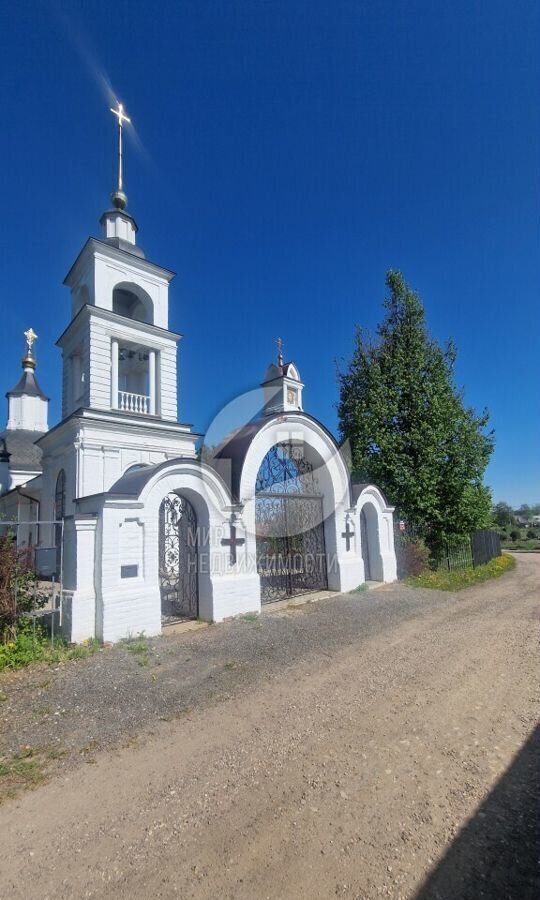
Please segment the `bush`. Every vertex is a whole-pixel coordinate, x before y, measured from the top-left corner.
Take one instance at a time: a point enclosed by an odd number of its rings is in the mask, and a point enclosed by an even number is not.
[[[515,568],[516,562],[514,558],[506,553],[491,560],[486,564],[475,567],[470,567],[460,570],[446,571],[442,569],[423,573],[416,577],[408,579],[407,583],[413,587],[421,587],[449,591],[457,591],[492,578],[496,578]]]
[[[18,549],[13,533],[9,532],[0,537],[0,642],[15,638],[17,631],[17,624],[20,618],[36,609],[43,607],[47,601],[47,596],[37,590],[37,576],[33,570],[29,551]]]
[[[510,537],[512,541],[519,541],[521,538],[521,531],[516,529],[513,529],[510,533]]]
[[[534,540],[538,538],[537,532],[531,529],[530,528],[527,532],[527,538],[530,539]]]
[[[402,545],[398,554],[398,579],[418,576],[429,568],[430,562],[430,552],[422,538],[414,541],[408,541]]]

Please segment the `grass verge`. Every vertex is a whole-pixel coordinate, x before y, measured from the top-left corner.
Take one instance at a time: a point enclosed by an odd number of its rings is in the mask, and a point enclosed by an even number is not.
[[[34,787],[46,780],[46,776],[44,771],[45,763],[43,759],[39,757],[39,752],[28,746],[9,758],[0,758],[0,803],[5,799],[14,797],[23,787]]]
[[[461,570],[448,571],[443,569],[425,572],[419,575],[405,579],[408,586],[450,591],[458,591],[482,582],[498,577],[515,568],[516,562],[514,558],[505,554],[477,567],[471,567]]]
[[[33,631],[30,620],[19,623],[16,639],[0,644],[0,671],[21,669],[35,662],[43,662],[51,664],[57,664],[68,660],[85,658],[94,654],[102,647],[96,639],[91,639],[75,646],[70,646],[60,638],[51,639],[39,626]]]
[[[503,541],[502,546],[503,550],[514,550],[534,552],[540,551],[540,540],[536,539],[524,539],[513,542],[509,541]]]

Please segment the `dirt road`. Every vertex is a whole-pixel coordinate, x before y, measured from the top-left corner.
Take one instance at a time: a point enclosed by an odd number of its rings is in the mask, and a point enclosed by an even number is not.
[[[199,900],[286,900],[328,898],[526,898],[539,896],[540,884],[535,879],[535,793],[538,789],[538,766],[534,767],[534,728],[538,711],[535,620],[540,569],[540,555],[520,556],[516,572],[458,595],[413,592],[399,587],[350,598],[331,600],[280,617],[294,629],[303,648],[295,664],[279,665],[269,648],[266,678],[251,676],[246,663],[242,686],[212,703],[194,704],[175,720],[160,723],[136,745],[97,753],[94,764],[68,768],[47,784],[1,807],[2,856],[0,890],[2,898],[195,898]],[[349,617],[346,635],[337,648],[332,622],[339,621],[341,604]],[[377,603],[378,627],[362,628],[363,619]],[[202,649],[214,628],[196,638]]]

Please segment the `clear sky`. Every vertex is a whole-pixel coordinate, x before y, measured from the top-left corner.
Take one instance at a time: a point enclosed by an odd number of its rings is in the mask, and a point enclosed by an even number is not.
[[[98,221],[113,187],[115,135],[106,82],[123,102],[138,132],[126,146],[126,190],[146,257],[178,272],[172,287],[171,327],[185,334],[180,353],[180,418],[203,432],[224,403],[258,383],[281,335],[306,384],[304,407],[336,429],[336,361],[351,354],[355,323],[373,329],[380,317],[386,269],[399,268],[424,299],[431,331],[441,342],[451,336],[459,349],[457,376],[471,406],[490,409],[498,443],[486,477],[496,497],[517,504],[540,500],[539,330],[539,68],[540,6],[531,0],[453,0],[452,4],[428,0],[181,0],[56,3],[12,1],[1,4],[1,325],[0,386],[4,392],[18,380],[23,330],[31,324],[39,335],[39,380],[52,399],[50,423],[59,420],[60,354],[54,343],[69,321],[69,296],[62,280],[89,233],[99,235]]]

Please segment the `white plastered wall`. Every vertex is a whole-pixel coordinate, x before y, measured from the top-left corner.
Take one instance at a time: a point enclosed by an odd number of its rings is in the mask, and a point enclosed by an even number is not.
[[[396,577],[392,511],[376,487],[367,486],[351,510],[348,470],[335,443],[324,429],[301,415],[288,414],[263,426],[251,443],[244,460],[238,504],[233,502],[225,485],[214,470],[196,460],[174,459],[151,476],[138,497],[122,499],[109,493],[80,500],[74,519],[76,546],[70,595],[72,628],[71,640],[90,636],[93,620],[93,634],[107,642],[143,632],[149,636],[161,633],[161,604],[159,574],[159,511],[162,500],[170,491],[184,496],[195,508],[199,529],[199,616],[216,623],[229,617],[261,609],[255,530],[255,483],[262,460],[271,447],[287,440],[304,441],[306,457],[314,461],[319,487],[323,494],[324,525],[330,589],[338,591],[351,591],[365,580],[360,537],[360,510],[369,503],[372,522],[375,515],[382,581],[393,581]],[[236,563],[232,565],[229,547],[222,544],[223,538],[229,538],[232,518],[244,545],[238,546]],[[354,522],[354,536],[347,551],[344,533],[348,515]],[[136,576],[122,577],[121,566],[136,567]]]
[[[361,493],[357,501],[354,517],[359,552],[362,553],[360,518],[361,511],[365,506],[371,565],[375,579],[388,583],[395,581],[397,577],[397,567],[394,543],[393,518],[394,509],[387,504],[381,492],[374,485],[368,485]]]
[[[363,562],[353,543],[347,551],[344,533],[347,511],[350,505],[349,478],[347,468],[339,450],[330,435],[321,426],[301,414],[288,413],[278,420],[272,419],[257,433],[250,446],[245,458],[240,485],[240,501],[243,506],[242,518],[246,531],[246,551],[252,567],[256,564],[255,507],[255,488],[258,471],[266,453],[276,444],[290,440],[303,442],[307,455],[316,467],[315,474],[323,499],[324,528],[328,571],[328,585],[331,590],[345,592],[356,588],[363,580]]]
[[[242,612],[257,610],[259,606],[258,576],[243,570],[241,548],[238,553],[236,566],[231,565],[229,548],[220,541],[230,536],[231,502],[224,485],[213,470],[195,460],[176,460],[160,470],[146,485],[137,501],[122,500],[105,495],[96,537],[101,549],[96,555],[96,612],[97,636],[106,641],[116,641],[131,634],[143,633],[153,635],[161,633],[161,604],[159,574],[159,511],[162,500],[169,492],[175,492],[187,499],[195,509],[199,531],[199,617],[211,621],[219,621]],[[122,578],[121,565],[137,566],[137,576]],[[242,536],[240,526],[237,535]],[[89,498],[83,505],[91,503]]]

